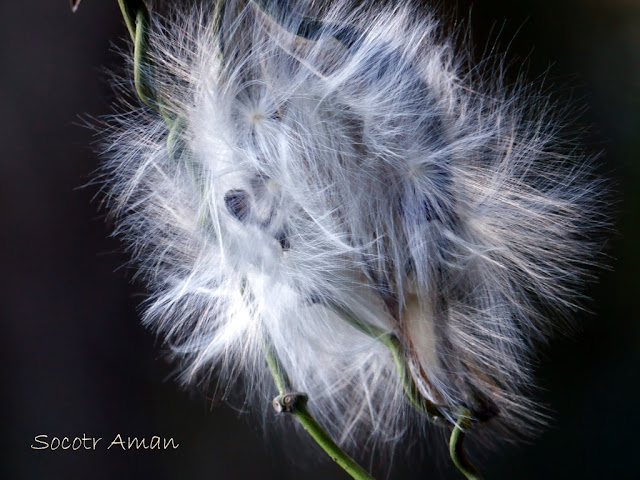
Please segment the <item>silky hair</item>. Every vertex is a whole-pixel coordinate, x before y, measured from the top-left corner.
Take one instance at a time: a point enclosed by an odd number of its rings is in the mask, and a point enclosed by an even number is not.
[[[294,387],[309,396],[309,409],[339,444],[353,451],[377,447],[391,451],[410,429],[426,424],[408,401],[392,354],[379,339],[380,334],[393,334],[403,345],[410,374],[423,398],[449,412],[464,406],[487,436],[522,435],[538,427],[543,416],[531,397],[531,368],[538,346],[580,306],[582,285],[599,260],[600,244],[592,235],[606,224],[603,183],[593,172],[594,159],[583,154],[566,121],[568,111],[522,80],[508,86],[501,73],[502,60],[494,58],[472,65],[469,54],[431,12],[403,1],[391,7],[357,7],[339,0],[321,7],[301,1],[257,2],[230,0],[221,8],[177,7],[166,17],[151,21],[148,52],[154,69],[150,83],[164,101],[159,112],[123,101],[119,114],[110,117],[102,177],[117,228],[150,292],[144,304],[144,323],[163,335],[185,383],[206,385],[212,377],[221,396],[227,396],[239,379],[256,412],[266,412],[276,390],[264,357],[266,337]],[[179,134],[166,128],[166,115],[180,120]]]

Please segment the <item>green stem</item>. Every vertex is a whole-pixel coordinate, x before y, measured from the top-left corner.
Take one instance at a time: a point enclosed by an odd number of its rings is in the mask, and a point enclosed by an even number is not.
[[[170,129],[167,137],[167,146],[170,156],[175,159],[179,159],[183,144],[182,136],[185,129],[185,124],[184,120],[177,116],[174,120],[170,120],[167,116],[165,120]]]
[[[306,405],[303,401],[300,405],[296,406],[292,413],[305,429],[335,462],[339,465],[356,480],[373,480],[373,477],[339,447],[309,412]]]
[[[444,416],[444,408],[429,401],[422,396],[410,372],[406,359],[404,346],[398,337],[379,328],[365,324],[349,311],[336,305],[330,305],[329,308],[358,330],[372,337],[376,338],[389,349],[393,357],[398,372],[402,381],[405,394],[414,408],[423,413],[431,423],[442,425]],[[458,420],[454,426],[450,439],[450,455],[455,465],[468,480],[481,480],[482,476],[468,459],[463,449],[464,431],[470,426],[471,418],[469,410],[465,408],[461,408],[458,414]]]
[[[266,360],[277,387],[279,394],[282,395],[292,390],[291,383],[287,373],[284,369],[271,344],[265,339],[263,342],[263,349]]]
[[[143,11],[148,12],[143,0],[118,0],[119,5],[126,25],[130,34],[132,41],[135,42],[136,34],[136,21],[138,12]]]
[[[268,340],[263,338],[263,348],[266,360],[280,394],[274,401],[274,405],[278,411],[290,413],[301,423],[304,428],[322,449],[341,467],[356,480],[375,480],[372,476],[336,444],[330,436],[311,414],[308,409],[306,395],[292,392],[291,382],[276,353]]]
[[[361,321],[352,313],[346,309],[335,305],[328,305],[331,310],[345,320],[356,329],[374,338],[376,338],[388,348],[393,358],[399,375],[402,381],[404,391],[413,407],[425,415],[429,421],[436,424],[440,424],[441,420],[444,416],[442,411],[443,407],[440,407],[426,399],[422,396],[411,374],[407,363],[403,344],[397,336],[374,326],[365,324]]]
[[[154,94],[148,80],[151,76],[151,65],[147,54],[148,48],[148,27],[149,19],[148,12],[145,8],[139,10],[136,15],[134,43],[134,82],[137,94],[142,102],[146,105],[152,108],[156,108],[153,101]]]
[[[122,15],[134,45],[134,57],[133,73],[136,92],[140,100],[147,106],[159,112],[163,117],[169,129],[167,144],[169,150],[173,156],[177,138],[184,128],[184,122],[170,113],[164,103],[154,90],[150,81],[154,76],[154,65],[148,53],[149,47],[149,34],[150,14],[143,0],[118,0]]]
[[[449,445],[449,451],[453,462],[463,475],[469,480],[482,480],[482,476],[469,460],[463,448],[463,443],[465,435],[465,430],[470,426],[470,414],[468,410],[462,409],[451,435]]]
[[[119,5],[127,28],[134,44],[134,67],[133,69],[136,92],[141,101],[146,105],[157,110],[159,108],[154,103],[154,94],[148,79],[152,77],[152,67],[148,55],[148,30],[150,19],[149,12],[142,0],[118,0]]]
[[[406,395],[409,399],[414,408],[426,415],[427,419],[433,423],[440,424],[443,417],[441,410],[444,407],[439,407],[435,404],[427,400],[421,395],[417,386],[410,372],[405,359],[404,351],[404,347],[396,335],[387,334],[378,338],[390,351],[393,357],[398,372],[403,383],[403,388]]]

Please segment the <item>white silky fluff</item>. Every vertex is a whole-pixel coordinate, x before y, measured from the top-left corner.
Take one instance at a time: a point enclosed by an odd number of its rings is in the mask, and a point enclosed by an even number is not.
[[[535,421],[535,409],[527,395],[534,346],[551,331],[550,320],[577,308],[578,288],[597,252],[589,234],[602,224],[600,182],[593,179],[590,164],[563,128],[559,109],[528,88],[505,86],[498,74],[500,61],[490,63],[494,68],[471,67],[430,13],[410,6],[354,8],[340,2],[318,9],[301,2],[272,2],[284,16],[272,18],[253,3],[229,0],[220,22],[211,8],[182,11],[152,24],[150,52],[155,68],[154,88],[160,93],[166,111],[184,122],[179,148],[167,149],[168,129],[161,115],[143,106],[112,118],[106,168],[110,205],[118,219],[118,227],[151,291],[143,320],[164,335],[176,355],[186,382],[201,382],[214,374],[224,392],[240,377],[257,410],[267,412],[275,390],[260,344],[267,333],[296,390],[308,393],[310,409],[338,442],[349,447],[394,446],[411,426],[425,423],[406,402],[393,357],[383,344],[352,327],[328,305],[349,310],[363,322],[397,335],[405,347],[412,374],[423,396],[452,410],[465,405],[478,420],[510,432],[527,430]],[[304,16],[319,19],[309,39],[295,35]]]

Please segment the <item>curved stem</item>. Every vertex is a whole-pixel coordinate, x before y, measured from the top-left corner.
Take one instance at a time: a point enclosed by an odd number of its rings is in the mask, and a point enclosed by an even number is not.
[[[132,40],[135,42],[136,32],[136,19],[139,11],[148,12],[143,0],[117,0],[126,25]]]
[[[443,408],[428,400],[421,395],[419,389],[414,380],[406,360],[403,344],[397,336],[374,326],[365,324],[349,311],[336,305],[328,305],[331,310],[345,320],[356,329],[374,338],[376,338],[387,347],[390,351],[394,360],[398,373],[402,381],[404,391],[413,407],[425,415],[432,423],[439,424],[441,419],[445,417]]]
[[[263,338],[263,349],[268,365],[280,394],[274,401],[274,406],[278,412],[286,412],[292,414],[322,449],[341,467],[356,480],[373,480],[375,479],[345,452],[341,449],[307,409],[307,395],[292,391],[290,380],[277,355],[267,338]]]
[[[185,128],[185,123],[183,119],[177,116],[173,121],[169,120],[165,117],[166,122],[169,127],[169,132],[167,136],[167,146],[170,156],[175,159],[180,158],[180,153],[184,145],[182,138]]]
[[[428,420],[435,424],[442,424],[441,419],[446,418],[444,408],[429,401],[422,396],[411,374],[405,357],[404,346],[399,338],[395,335],[373,326],[364,324],[349,311],[336,305],[328,307],[355,328],[368,335],[376,338],[387,347],[390,351],[403,384],[403,388],[406,395],[413,407],[424,414]],[[450,439],[450,455],[455,465],[468,480],[481,480],[481,475],[469,460],[464,452],[463,443],[466,429],[471,425],[471,418],[469,410],[461,407],[458,414],[458,419],[454,426]]]
[[[449,443],[449,451],[453,462],[463,475],[469,480],[482,480],[482,476],[469,460],[463,448],[463,443],[465,435],[465,429],[467,429],[470,424],[469,410],[463,409],[460,414],[458,420],[455,425],[452,432]]]
[[[149,54],[149,34],[150,14],[143,0],[118,0],[122,15],[134,45],[133,66],[134,83],[137,95],[142,102],[162,115],[169,130],[167,145],[171,155],[174,156],[177,137],[184,127],[184,121],[177,118],[169,112],[162,99],[154,90],[150,80],[154,75],[154,66]]]
[[[292,391],[291,383],[287,373],[284,369],[278,357],[270,343],[263,336],[263,350],[269,368],[276,384],[277,389],[280,395],[284,395],[288,392]]]
[[[433,423],[440,424],[443,417],[442,408],[424,398],[420,393],[418,388],[410,372],[404,356],[404,347],[397,336],[390,334],[385,335],[378,338],[390,351],[394,359],[395,364],[403,383],[403,387],[404,391],[414,408],[426,415],[427,419]]]
[[[140,10],[136,13],[134,43],[134,82],[137,94],[141,101],[146,105],[152,108],[156,108],[153,101],[153,92],[147,80],[150,76],[151,65],[147,55],[148,45],[148,29],[149,17],[148,12],[145,8]]]
[[[305,402],[295,408],[292,413],[305,429],[333,460],[355,479],[360,480],[373,480],[373,477],[348,455],[338,446],[315,419],[309,412]]]
[[[146,105],[157,110],[158,106],[154,104],[153,99],[154,95],[148,79],[152,77],[151,64],[148,55],[148,30],[150,19],[149,12],[143,0],[118,0],[122,15],[134,45],[134,81],[136,92],[141,101]]]

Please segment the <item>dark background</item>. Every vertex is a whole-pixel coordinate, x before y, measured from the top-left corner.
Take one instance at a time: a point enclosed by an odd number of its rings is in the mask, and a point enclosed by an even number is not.
[[[137,309],[144,289],[130,282],[131,272],[118,268],[126,260],[99,210],[95,187],[82,188],[98,165],[94,134],[82,126],[81,115],[99,116],[109,112],[113,96],[103,68],[120,68],[120,60],[111,50],[126,34],[115,0],[85,0],[76,15],[70,13],[67,0],[0,0],[0,256],[2,267],[0,353],[2,395],[0,438],[0,476],[4,479],[225,479],[348,478],[336,466],[323,461],[312,477],[306,458],[299,469],[284,455],[281,436],[263,437],[257,421],[224,405],[213,406],[202,394],[184,392],[169,378],[171,367],[163,360],[161,343],[139,325]],[[444,8],[470,27],[478,50],[496,40],[518,69],[524,63],[530,79],[545,75],[558,86],[560,96],[587,107],[579,122],[592,128],[584,137],[590,151],[604,150],[603,171],[618,183],[617,232],[609,247],[612,267],[590,291],[592,313],[580,315],[581,331],[571,339],[553,340],[537,371],[542,388],[538,398],[552,407],[552,425],[530,444],[507,446],[486,454],[481,466],[486,478],[634,478],[640,472],[638,390],[640,355],[638,222],[640,177],[640,2],[635,0],[489,1],[466,2],[461,0]],[[175,451],[108,451],[103,447],[117,434],[145,437],[158,435],[175,438],[181,447]],[[98,451],[32,451],[35,435],[78,436],[104,437]],[[454,471],[432,472],[433,459],[416,455],[412,462],[400,458],[390,478],[462,478]],[[296,451],[296,440],[287,442],[287,449]]]

